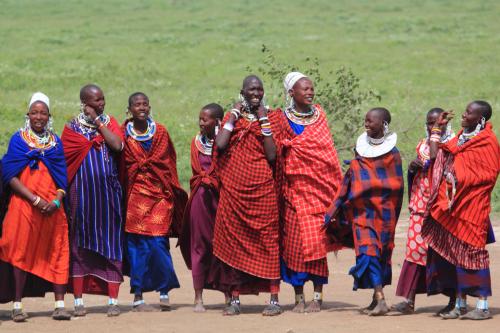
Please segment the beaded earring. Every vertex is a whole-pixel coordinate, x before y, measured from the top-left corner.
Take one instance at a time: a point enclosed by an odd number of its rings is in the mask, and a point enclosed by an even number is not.
[[[50,115],[49,114],[49,119],[44,129],[49,132],[53,132],[53,117]]]
[[[383,128],[384,126],[383,131],[385,137],[389,132],[389,125],[387,121],[384,121],[383,126]]]
[[[485,123],[486,121],[485,117],[482,117],[481,120],[480,125],[481,123],[481,128],[484,128],[485,127]]]
[[[30,120],[28,115],[25,115],[25,119],[24,130],[29,130],[30,128]]]

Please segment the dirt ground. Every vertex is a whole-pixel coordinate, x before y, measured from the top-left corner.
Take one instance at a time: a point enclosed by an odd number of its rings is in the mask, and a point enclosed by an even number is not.
[[[268,299],[268,295],[262,294],[258,296],[242,296],[242,315],[230,318],[222,316],[223,300],[222,294],[212,291],[205,292],[206,313],[197,314],[192,311],[193,294],[190,271],[186,269],[178,247],[172,250],[176,270],[182,287],[172,291],[170,295],[173,308],[172,312],[140,313],[130,312],[132,297],[129,293],[128,279],[122,285],[119,299],[123,313],[117,318],[106,318],[106,297],[86,296],[85,301],[89,314],[83,318],[75,318],[67,322],[55,322],[50,317],[53,306],[53,295],[49,294],[43,299],[24,299],[24,306],[30,317],[27,323],[17,324],[9,320],[11,304],[0,304],[0,332],[102,332],[163,332],[271,332],[275,333],[330,332],[361,332],[365,331],[378,332],[467,332],[471,330],[482,333],[491,332],[500,332],[500,297],[497,292],[500,285],[500,243],[489,245],[491,259],[492,287],[495,295],[489,299],[490,308],[494,316],[491,320],[476,322],[457,320],[443,320],[432,315],[448,301],[444,296],[428,297],[424,295],[417,296],[416,304],[417,308],[416,314],[407,316],[392,315],[375,318],[360,314],[358,310],[369,303],[371,296],[371,291],[352,291],[352,279],[347,273],[354,261],[354,253],[350,250],[341,251],[336,258],[332,253],[329,257],[330,275],[330,283],[325,287],[323,312],[315,314],[297,314],[290,312],[294,300],[292,287],[282,284],[280,298],[285,311],[281,316],[269,318],[260,314]],[[398,226],[396,246],[393,258],[393,284],[384,290],[389,304],[398,302],[395,292],[397,281],[403,260],[408,217],[402,217]],[[158,295],[154,293],[147,293],[144,298],[152,304],[158,304]],[[500,239],[500,219],[496,218],[494,224],[495,233]],[[312,287],[307,285],[305,291],[307,300],[312,299]],[[67,305],[72,309],[73,298],[70,294],[67,298]],[[469,309],[475,305],[475,299],[470,298]]]

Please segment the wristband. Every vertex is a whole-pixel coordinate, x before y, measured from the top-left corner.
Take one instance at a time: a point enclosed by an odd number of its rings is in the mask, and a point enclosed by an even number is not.
[[[62,194],[64,197],[66,194],[66,192],[62,189],[57,189],[57,192],[63,193]]]
[[[101,123],[98,127],[99,131],[101,128],[106,126],[102,121]]]
[[[36,207],[39,203],[41,200],[42,199],[38,196],[37,195],[35,199],[32,203],[34,207],[35,206]]]
[[[266,116],[262,117],[258,119],[260,121],[258,122],[262,122],[266,120],[268,121],[270,119]]]
[[[61,205],[60,201],[58,199],[54,199],[53,201],[52,199],[52,204],[53,202],[58,209],[59,209]]]
[[[227,121],[223,127],[223,129],[225,129],[229,131],[230,132],[232,132],[234,128],[234,124],[232,124],[228,122]]]

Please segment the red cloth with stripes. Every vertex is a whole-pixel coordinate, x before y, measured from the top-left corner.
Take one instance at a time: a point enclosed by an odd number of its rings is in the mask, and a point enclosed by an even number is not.
[[[80,134],[75,132],[67,126],[65,126],[62,133],[61,138],[63,145],[65,158],[67,165],[68,181],[71,185],[72,180],[89,151],[91,147],[93,147],[98,150],[104,142],[104,138],[100,134],[90,141],[87,138]],[[110,121],[107,126],[113,133],[119,136],[123,140],[122,132],[118,123],[114,117],[110,116]]]
[[[168,235],[176,238],[180,233],[185,206],[187,201],[187,195],[180,185],[176,165],[176,151],[169,135],[165,127],[157,123],[151,147],[148,151],[143,148],[141,143],[129,136],[125,141],[120,168],[121,180],[126,192],[127,216],[125,230],[132,233],[150,236],[159,236]],[[121,130],[125,132],[126,121]]]
[[[254,276],[266,279],[280,279],[279,254],[279,218],[277,192],[277,185],[272,168],[266,159],[263,143],[264,139],[258,121],[250,122],[241,117],[235,124],[227,149],[221,154],[215,154],[217,160],[216,171],[221,183],[220,196],[214,231],[213,253],[222,261],[234,268]],[[269,110],[268,117],[272,128],[273,134],[279,136],[281,131],[279,118],[281,113]],[[224,119],[224,124],[229,117],[229,112]]]
[[[190,156],[192,172],[192,176],[190,179],[190,195],[185,209],[183,221],[182,232],[179,238],[180,249],[187,267],[191,270],[191,224],[190,220],[191,202],[196,193],[201,186],[214,189],[215,191],[219,191],[219,180],[216,175],[215,168],[215,161],[213,158],[210,168],[204,171],[201,165],[199,157],[200,152],[196,146],[196,136],[192,139]]]
[[[342,179],[342,172],[327,121],[326,116],[320,105],[314,105],[319,112],[319,118],[312,124],[305,126],[304,130],[300,135],[296,135],[289,125],[285,115],[282,116],[285,129],[282,142],[284,159],[282,168],[284,176],[284,180],[282,189],[285,203],[282,225],[282,257],[288,267],[297,272],[306,272],[321,276],[328,276],[327,253],[325,234],[320,230],[324,223],[324,215],[331,202],[331,198],[335,197]]]
[[[457,181],[455,199],[451,209],[448,208],[448,201],[446,193],[448,184],[443,176],[440,181],[437,197],[431,209],[431,214],[433,218],[455,237],[464,242],[478,248],[485,248],[488,225],[488,218],[491,208],[491,193],[495,185],[500,169],[500,146],[490,123],[486,123],[485,128],[477,135],[459,147],[457,143],[461,132],[453,139],[441,147],[445,155],[452,156],[452,169]]]

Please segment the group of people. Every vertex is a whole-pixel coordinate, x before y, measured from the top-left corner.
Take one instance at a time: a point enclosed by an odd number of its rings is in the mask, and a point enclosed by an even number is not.
[[[191,175],[189,196],[181,187],[177,173],[175,148],[166,128],[153,119],[148,97],[140,91],[129,96],[127,118],[122,125],[105,113],[104,91],[91,83],[80,90],[81,112],[65,126],[60,139],[53,131],[49,97],[35,92],[30,101],[24,126],[13,135],[1,163],[0,303],[13,302],[12,319],[18,323],[28,319],[22,305],[22,297],[44,296],[47,291],[55,292],[54,320],[71,319],[63,298],[68,291],[74,293],[74,316],[86,316],[83,293],[108,295],[108,316],[119,316],[118,291],[124,275],[129,275],[134,311],[170,310],[169,291],[179,286],[169,249],[169,237],[177,237],[185,263],[192,272],[195,312],[204,312],[203,289],[221,290],[225,297],[224,316],[241,314],[240,295],[268,292],[271,298],[262,315],[271,316],[283,313],[278,298],[281,281],[293,285],[295,295],[294,313],[321,311],[323,286],[328,283],[327,252],[354,247],[356,264],[348,273],[354,277],[354,289],[373,289],[372,302],[361,311],[370,316],[381,316],[392,310],[407,314],[414,311],[416,293],[449,295],[450,303],[438,313],[442,318],[490,319],[487,300],[491,293],[488,250],[484,247],[495,239],[489,218],[491,196],[500,168],[500,146],[489,121],[493,111],[486,101],[471,102],[462,117],[462,129],[454,136],[449,123],[454,114],[435,107],[428,112],[425,127],[426,136],[417,144],[415,160],[410,163],[408,172],[410,221],[406,254],[396,293],[405,300],[389,308],[382,289],[391,282],[395,230],[403,202],[404,180],[401,157],[396,147],[397,135],[390,130],[391,114],[385,107],[371,108],[364,118],[365,132],[357,139],[354,156],[343,176],[325,113],[314,101],[314,84],[308,76],[293,71],[283,79],[287,99],[283,109],[271,109],[263,103],[264,89],[262,81],[254,74],[244,78],[239,99],[227,113],[215,102],[202,107],[199,116],[200,131],[191,141]],[[158,291],[160,309],[144,302],[143,292]],[[310,280],[315,290],[307,304],[303,287]],[[466,296],[479,297],[476,308],[467,312]]]

